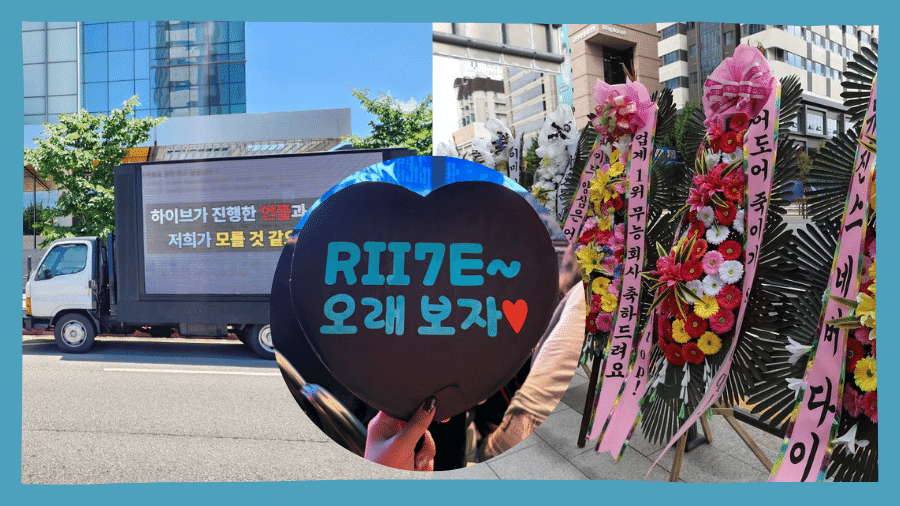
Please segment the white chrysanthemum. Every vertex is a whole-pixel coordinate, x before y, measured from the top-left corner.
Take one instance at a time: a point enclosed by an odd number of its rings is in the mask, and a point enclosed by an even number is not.
[[[703,283],[699,280],[694,280],[686,283],[687,290],[688,289],[699,297],[702,297],[704,290]],[[695,304],[701,300],[692,297],[688,294],[689,301],[687,301],[691,304]]]
[[[492,150],[487,140],[476,138],[472,140],[472,155],[475,162],[492,169],[496,167],[496,162],[493,155]]]
[[[562,166],[564,170],[569,160],[568,146],[577,145],[579,134],[571,107],[561,103],[556,110],[548,116],[538,135],[538,142],[539,146],[536,151],[537,156],[550,159],[550,165]]]
[[[720,163],[721,156],[721,152],[715,152],[708,150],[705,153],[708,168],[709,167],[713,167]]]
[[[734,221],[732,224],[733,229],[740,234],[744,234],[744,230],[745,211],[741,209],[736,212]]]
[[[736,150],[731,153],[722,153],[722,163],[729,164],[739,159],[743,158],[743,150]]]
[[[451,142],[438,142],[433,148],[433,152],[435,156],[444,156],[457,158],[461,158],[459,153],[455,145]]]
[[[715,213],[712,207],[708,206],[704,206],[697,210],[696,218],[703,222],[705,227],[710,227],[715,219]]]
[[[725,285],[723,281],[719,276],[715,275],[708,275],[704,277],[702,283],[703,287],[703,291],[707,296],[715,297],[719,292]]]
[[[719,276],[725,284],[733,284],[737,282],[742,278],[744,270],[741,262],[734,260],[729,260],[722,263],[719,269]]]
[[[706,238],[708,243],[714,245],[718,245],[725,241],[729,235],[729,231],[728,227],[716,224],[706,229]]]

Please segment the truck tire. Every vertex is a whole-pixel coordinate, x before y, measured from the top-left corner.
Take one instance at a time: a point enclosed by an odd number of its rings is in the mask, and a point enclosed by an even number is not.
[[[156,338],[167,338],[172,336],[173,330],[171,327],[155,326],[151,326],[148,333],[151,337]]]
[[[69,353],[85,353],[92,346],[96,333],[93,324],[88,317],[78,313],[67,313],[58,319],[55,325],[54,333],[56,345],[63,351]]]
[[[274,348],[272,342],[271,328],[269,324],[255,324],[250,327],[246,335],[246,344],[256,353],[261,357],[268,360],[275,360]]]

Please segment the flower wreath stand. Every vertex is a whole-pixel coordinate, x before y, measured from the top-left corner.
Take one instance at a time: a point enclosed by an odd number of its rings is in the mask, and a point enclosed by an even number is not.
[[[583,446],[594,390],[608,403],[614,398],[624,374],[637,331],[641,312],[641,278],[645,255],[653,145],[658,108],[642,84],[628,81],[624,84],[614,86],[598,80],[593,93],[597,112],[582,132],[574,166],[579,167],[582,160],[587,161],[578,185],[579,191],[569,211],[563,232],[576,244],[575,254],[582,272],[588,309],[581,365],[592,362],[591,377],[578,445]],[[583,151],[589,137],[594,139],[590,154],[584,158]],[[609,379],[599,380],[606,370],[610,372]]]
[[[677,442],[679,446],[671,476],[676,479],[683,454],[688,448],[688,431],[699,422],[709,441],[711,434],[704,415],[721,414],[766,467],[771,465],[737,420],[732,409],[749,390],[779,331],[779,318],[769,317],[775,295],[769,279],[779,278],[773,255],[791,236],[781,216],[796,168],[796,149],[790,140],[778,140],[779,128],[788,128],[799,107],[800,89],[796,77],[780,83],[771,76],[767,63],[758,49],[742,45],[707,79],[703,111],[695,115],[694,124],[706,114],[691,188],[672,250],[659,249],[656,269],[645,274],[652,284],[653,301],[647,312],[648,320],[632,355],[624,384],[610,411],[596,410],[589,438],[599,437],[597,449],[620,459],[637,425],[651,442],[669,441],[664,451]]]
[[[877,52],[867,48],[857,54],[845,77],[854,80],[845,85],[846,104],[857,125],[852,131],[836,136],[824,146],[809,176],[825,182],[809,195],[809,210],[815,225],[799,231],[787,248],[793,253],[793,267],[812,274],[800,284],[805,293],[788,302],[799,309],[796,313],[797,327],[781,355],[790,366],[769,369],[768,376],[788,383],[782,404],[792,409],[783,443],[769,481],[876,481],[878,477],[878,428],[875,311],[875,228],[875,146],[876,136],[875,107],[877,92]],[[771,394],[763,391],[757,397]]]

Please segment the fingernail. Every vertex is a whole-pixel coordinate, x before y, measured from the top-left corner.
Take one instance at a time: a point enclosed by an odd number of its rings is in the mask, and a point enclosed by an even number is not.
[[[424,402],[423,407],[424,411],[429,413],[433,411],[435,407],[436,403],[436,398],[433,396],[431,396]]]
[[[418,470],[424,470],[426,467],[428,463],[428,459],[426,457],[422,457],[417,460],[415,464],[415,468]]]

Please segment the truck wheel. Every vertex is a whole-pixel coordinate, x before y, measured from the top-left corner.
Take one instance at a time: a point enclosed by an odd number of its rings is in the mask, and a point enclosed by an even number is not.
[[[149,336],[156,338],[166,338],[171,337],[173,331],[171,327],[151,326],[149,330]]]
[[[269,324],[262,325],[260,324],[254,324],[249,330],[246,336],[246,344],[256,353],[261,357],[268,360],[275,360],[274,348],[272,342],[271,328]]]
[[[64,315],[56,322],[54,332],[56,345],[63,351],[69,353],[85,353],[92,346],[96,333],[94,329],[93,324],[86,316],[78,313],[69,313]]]

